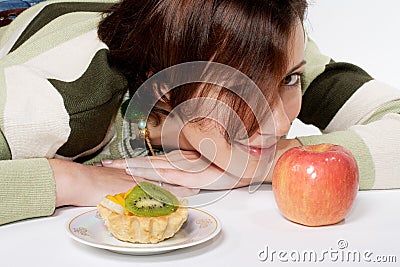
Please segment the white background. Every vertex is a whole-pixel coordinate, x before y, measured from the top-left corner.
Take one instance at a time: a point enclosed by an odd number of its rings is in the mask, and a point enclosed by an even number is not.
[[[363,68],[374,77],[400,89],[400,77],[399,73],[400,55],[399,49],[400,47],[400,1],[396,0],[383,0],[379,1],[371,0],[314,0],[310,2],[309,10],[305,24],[310,36],[314,39],[322,52],[337,61],[346,61],[357,65]]]
[[[400,1],[393,0],[312,0],[309,3],[309,11],[306,17],[305,27],[309,35],[316,43],[322,53],[329,56],[339,62],[343,61],[352,63],[362,68],[376,79],[384,82],[396,88],[400,89],[400,70],[399,66],[400,62]],[[288,136],[290,137],[320,133],[314,127],[306,126],[296,120]]]

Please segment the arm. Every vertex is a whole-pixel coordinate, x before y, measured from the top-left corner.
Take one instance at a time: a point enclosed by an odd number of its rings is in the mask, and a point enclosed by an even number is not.
[[[135,184],[131,177],[125,174],[123,170],[107,168],[99,168],[85,165],[63,160],[53,159],[35,158],[37,159],[5,160],[0,161],[0,197],[1,202],[0,209],[0,225],[11,222],[24,219],[51,215],[57,207],[68,205],[83,206],[95,206],[106,194],[114,194],[126,191]]]
[[[325,56],[321,55],[313,42],[309,41],[306,52],[306,58],[308,65],[305,75],[303,99],[303,104],[299,119],[305,123],[312,124],[321,129],[322,135],[303,137],[298,137],[299,141],[305,145],[321,143],[332,143],[344,146],[350,150],[357,160],[360,171],[360,189],[377,189],[400,188],[400,180],[396,175],[400,170],[398,154],[400,146],[396,136],[400,136],[400,91],[380,82],[375,80],[364,71],[356,66],[346,63],[337,63]]]
[[[67,205],[94,206],[101,195],[120,192],[133,186],[132,179],[119,171],[104,170],[67,161],[55,160],[46,160],[57,155],[72,159],[79,155],[92,153],[112,137],[109,130],[110,119],[118,108],[120,100],[126,90],[125,77],[107,66],[105,46],[99,41],[95,30],[99,20],[99,8],[105,8],[109,4],[92,3],[93,12],[79,12],[80,7],[71,4],[71,8],[58,13],[60,17],[65,13],[69,14],[58,20],[47,6],[57,7],[50,3],[45,2],[25,11],[3,31],[0,40],[1,73],[3,78],[0,83],[0,224],[28,218],[51,215],[58,206]],[[46,25],[44,28],[30,27],[32,21],[41,21],[35,26]],[[92,80],[91,86],[87,86],[87,80]],[[79,41],[79,46],[75,45],[74,41]],[[27,38],[34,34],[36,38]],[[23,32],[24,38],[19,38]]]
[[[49,162],[54,175],[56,196],[56,207],[68,205],[79,206],[96,206],[105,195],[110,194],[115,194],[126,191],[133,187],[135,183],[131,176],[127,176],[123,170],[107,168],[102,168],[56,159],[50,159]]]
[[[23,159],[19,160],[0,160],[0,188],[2,188],[0,192],[0,224],[3,224],[27,218],[45,216],[51,215],[54,211],[55,207],[55,185],[51,169],[46,159]]]

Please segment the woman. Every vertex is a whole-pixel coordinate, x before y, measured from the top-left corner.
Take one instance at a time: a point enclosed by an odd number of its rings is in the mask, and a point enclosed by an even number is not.
[[[125,165],[108,159],[148,154],[143,141],[140,148],[135,145],[137,129],[129,129],[143,123],[142,116],[134,116],[128,125],[122,123],[122,118],[131,116],[132,107],[124,97],[128,88],[135,99],[140,87],[147,80],[166,68],[185,62],[211,60],[231,67],[250,77],[270,105],[274,126],[271,131],[269,116],[260,119],[260,113],[269,110],[256,101],[253,113],[248,110],[254,106],[244,104],[226,88],[241,83],[241,79],[224,79],[216,86],[185,85],[170,91],[163,82],[155,84],[142,99],[158,100],[147,121],[147,129],[142,127],[147,146],[166,150],[180,148],[191,158],[199,157],[209,164],[199,172],[190,169],[190,177],[182,170],[173,169],[183,158],[175,151],[168,153],[174,161],[165,161],[166,156],[160,155],[146,158],[167,176],[169,182],[196,188],[203,187],[217,189],[248,185],[254,176],[264,180],[266,168],[259,168],[264,149],[270,152],[276,146],[279,153],[291,146],[298,145],[300,141],[282,139],[300,110],[301,91],[300,77],[304,69],[304,34],[301,24],[306,6],[305,1],[166,1],[124,1],[112,7],[113,2],[79,1],[58,1],[42,3],[23,12],[3,33],[0,45],[2,77],[1,128],[0,142],[1,198],[1,224],[26,218],[51,215],[56,207],[67,205],[96,205],[104,195],[125,191],[133,186],[132,178],[125,173]],[[191,116],[190,107],[180,105],[189,101],[196,96],[204,96],[218,104],[217,114],[225,115],[214,124],[211,120]],[[330,72],[321,67],[328,63],[325,57],[319,56],[313,70],[306,74],[306,93],[319,88],[317,74]],[[128,164],[135,178],[157,179],[138,156]],[[362,166],[371,159],[364,146],[356,156],[362,160]],[[360,144],[359,139],[344,135],[350,149]],[[100,161],[106,166],[118,168],[99,168],[81,164],[76,162],[90,163]],[[244,157],[247,164],[226,161],[232,155]],[[174,140],[164,142],[165,136],[176,135],[175,124],[181,132]],[[238,120],[231,122],[226,114],[233,114],[230,110],[237,112]],[[308,120],[318,122],[320,118],[308,117],[310,112],[299,114]],[[146,101],[137,104],[140,112],[149,108]],[[346,65],[346,71],[357,74],[362,72]],[[209,114],[213,109],[204,108],[200,114]],[[209,181],[196,179],[200,173],[200,178],[211,177]],[[109,8],[103,19],[99,14]],[[251,93],[239,89],[245,96]],[[193,179],[182,179],[182,174]],[[222,172],[224,176],[215,182]]]
[[[248,3],[240,1],[135,1],[127,0],[113,6],[114,1],[100,2],[92,1],[44,2],[24,11],[4,30],[1,42],[1,59],[3,78],[2,94],[1,183],[1,224],[25,218],[51,215],[55,207],[66,205],[96,205],[104,195],[125,191],[133,186],[132,178],[122,170],[111,168],[100,168],[75,163],[96,161],[105,156],[120,157],[128,150],[120,149],[121,123],[124,112],[118,112],[127,89],[134,94],[140,84],[157,72],[174,65],[190,61],[213,61],[228,65],[251,77],[266,99],[272,99],[280,87],[294,88],[291,94],[300,95],[300,73],[303,67],[304,35],[301,24],[306,5],[305,1],[268,1],[253,1]],[[251,116],[245,128],[251,137],[258,131],[257,123],[241,100],[219,85],[216,91],[210,91],[213,87],[195,85],[184,85],[185,91],[176,89],[163,96],[154,109],[151,117],[161,121],[157,124],[149,123],[150,138],[153,146],[158,147],[156,127],[162,124],[163,114],[196,95],[209,96],[220,101],[239,113],[240,117]],[[179,148],[192,150],[198,148],[197,140],[188,138],[195,133],[201,134],[205,128],[203,124],[206,120],[196,121],[183,128]],[[207,136],[228,147],[227,139],[222,133],[224,126]],[[158,84],[160,90],[152,90],[151,94],[155,97],[162,91],[162,84]],[[289,59],[287,54],[295,49],[297,57]],[[258,104],[258,111],[264,111],[263,107]],[[224,163],[218,154],[218,162]],[[108,9],[103,18],[100,14]],[[275,14],[285,14],[284,18]]]
[[[208,73],[218,73],[222,88],[209,84],[190,83],[172,88],[168,79],[161,81],[155,77],[143,93],[133,90],[138,97],[131,100],[133,107],[146,101],[143,95],[147,92],[151,92],[153,83],[158,87],[152,93],[146,96],[151,103],[147,105],[151,108],[155,105],[152,113],[158,123],[149,123],[150,144],[164,148],[197,151],[207,160],[219,168],[236,177],[252,179],[257,171],[264,176],[267,172],[264,167],[259,170],[260,159],[258,154],[265,153],[271,155],[279,138],[287,133],[291,122],[298,114],[300,110],[301,95],[300,76],[304,68],[304,34],[302,22],[305,6],[305,2],[281,3],[259,1],[244,4],[233,1],[223,2],[178,2],[160,1],[156,7],[152,3],[132,2],[122,2],[100,25],[99,32],[101,39],[108,43],[111,51],[110,60],[116,68],[123,70],[132,84],[130,88],[138,89],[149,77],[148,73],[175,72],[164,76],[182,79],[178,76],[190,68],[189,75],[196,71],[190,66],[184,65],[181,70],[166,69],[181,63],[209,60],[228,65],[252,78],[259,89],[255,91],[246,86],[233,92],[242,97],[242,101],[232,93],[234,86],[244,82],[217,67]],[[192,99],[206,97],[225,103],[238,114],[237,120],[223,112],[213,117],[211,111],[223,108],[210,103],[196,102]],[[226,175],[227,180],[209,176],[212,180],[220,180],[211,183],[203,178],[201,188],[217,189],[235,185],[238,179]],[[267,110],[261,110],[269,104],[272,106],[276,125],[271,122],[262,122],[262,117],[268,118]],[[170,120],[170,124],[165,123],[165,114],[169,114],[171,110],[175,110],[175,118],[180,118],[180,122]],[[168,140],[161,140],[165,136],[174,135],[180,133],[178,141],[174,144]],[[273,12],[286,14],[291,19],[275,18]],[[190,14],[182,13],[169,14],[170,10],[191,10]],[[286,109],[290,110],[289,118],[277,118],[287,114],[279,114]],[[247,105],[261,115],[254,119]],[[132,10],[142,9],[140,14],[132,15]],[[209,74],[204,74],[205,81],[212,79]],[[239,130],[240,121],[244,123],[243,127],[246,131]],[[121,16],[129,18],[129,23],[121,20]],[[110,25],[118,25],[114,31],[110,31]],[[212,140],[208,145],[202,142],[204,139]],[[170,130],[176,125],[181,125],[179,129]],[[267,101],[256,103],[251,99]],[[263,17],[272,17],[268,22]],[[294,56],[289,58],[285,57],[290,53]],[[270,63],[264,57],[271,57]],[[179,37],[171,34],[179,32]],[[227,79],[222,75],[231,75]],[[189,114],[188,110],[193,110],[193,114]],[[252,23],[246,23],[251,20],[257,21]],[[200,73],[205,71],[200,67]],[[184,107],[185,103],[191,108]],[[128,109],[127,114],[133,113]]]
[[[313,42],[308,39],[305,54],[307,65],[304,70],[304,76],[302,92],[302,107],[299,117],[303,122],[313,124],[323,131],[323,135],[303,137],[295,139],[281,139],[276,143],[277,148],[275,160],[285,151],[293,146],[323,143],[333,143],[342,145],[349,149],[357,159],[361,176],[360,189],[379,189],[398,188],[400,180],[396,176],[399,170],[397,152],[400,147],[397,138],[399,131],[399,91],[375,80],[363,70],[351,64],[335,62],[328,57],[321,55]],[[236,173],[226,172],[228,163],[218,162],[218,152],[216,160],[211,160],[213,154],[207,158],[215,163],[200,171],[194,172],[192,168],[176,166],[182,161],[186,162],[185,158],[176,151],[172,151],[170,157],[163,155],[144,158],[134,158],[126,160],[103,160],[102,165],[117,168],[128,168],[127,173],[137,177],[195,188],[204,187],[222,175],[247,177]],[[288,131],[288,125],[298,113],[299,94],[285,99],[286,108],[281,120],[276,114],[277,137],[282,136]],[[213,184],[209,188],[232,188],[233,184]],[[184,151],[186,157],[196,158],[200,154]],[[253,179],[241,179],[240,185],[245,185],[251,183]],[[263,178],[270,182],[272,172],[268,172],[268,176]],[[230,163],[235,163],[231,156],[226,156]],[[279,115],[279,110],[275,105],[273,111]],[[217,150],[219,151],[229,151],[230,147]],[[157,129],[152,128],[150,132],[157,133]],[[202,135],[192,134],[193,138]],[[218,135],[214,133],[209,134],[214,137]],[[295,104],[289,104],[289,99]],[[194,151],[200,151],[198,146]],[[199,143],[198,139],[192,143]],[[247,164],[248,169],[252,168]]]

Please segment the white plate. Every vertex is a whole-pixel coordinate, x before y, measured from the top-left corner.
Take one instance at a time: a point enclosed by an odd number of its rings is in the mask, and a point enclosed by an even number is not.
[[[180,230],[171,238],[156,244],[140,244],[121,241],[113,237],[106,227],[97,210],[88,211],[77,216],[72,219],[67,226],[68,234],[77,241],[90,246],[108,250],[119,253],[134,255],[147,255],[164,253],[183,248],[194,246],[200,244],[209,240],[216,236],[221,230],[221,225],[218,219],[211,214],[197,209],[189,208],[189,217]]]

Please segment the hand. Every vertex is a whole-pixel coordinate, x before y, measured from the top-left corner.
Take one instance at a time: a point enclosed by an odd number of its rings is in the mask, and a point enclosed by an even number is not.
[[[249,185],[251,179],[238,178],[222,170],[213,164],[209,162],[197,152],[193,151],[188,151],[176,150],[164,155],[141,157],[117,160],[106,160],[102,161],[102,165],[106,167],[121,169],[126,170],[127,174],[133,175],[134,179],[140,178],[165,183],[167,186],[172,184],[194,189],[204,189],[215,190],[230,189]]]
[[[56,206],[58,207],[66,205],[83,206],[96,206],[101,200],[105,196],[109,194],[115,194],[125,192],[131,188],[136,184],[130,176],[126,175],[124,170],[107,168],[100,168],[58,159],[49,159],[49,162],[54,174],[56,185]]]
[[[276,146],[276,150],[273,162],[270,170],[265,179],[265,182],[271,183],[272,179],[273,170],[275,166],[277,161],[283,153],[290,149],[291,148],[303,145],[296,139],[282,139],[280,140],[279,140]]]

